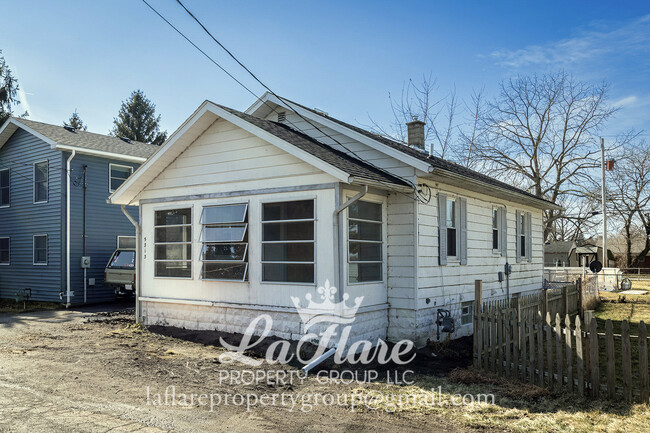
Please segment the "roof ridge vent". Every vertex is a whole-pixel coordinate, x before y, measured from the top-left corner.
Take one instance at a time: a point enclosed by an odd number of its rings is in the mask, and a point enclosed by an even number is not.
[[[74,133],[76,133],[76,129],[73,127],[68,125],[64,125],[63,128],[68,131]]]
[[[129,138],[122,136],[120,136],[119,139],[127,143],[130,143],[131,145],[131,140]]]
[[[277,121],[280,123],[282,123],[286,121],[286,112],[284,111],[280,111],[282,112],[278,112],[277,117]]]

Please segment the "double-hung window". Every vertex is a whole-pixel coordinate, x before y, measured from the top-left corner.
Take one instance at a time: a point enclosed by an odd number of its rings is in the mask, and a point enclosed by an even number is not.
[[[48,261],[48,237],[45,233],[44,235],[33,235],[33,265],[47,265]]]
[[[202,246],[200,259],[202,263],[201,279],[209,280],[222,280],[243,281],[247,280],[248,262],[247,254],[248,250],[248,204],[233,204],[204,207],[201,216],[202,232],[201,236]]]
[[[34,164],[34,171],[33,175],[34,187],[34,203],[43,203],[48,201],[48,189],[49,177],[48,173],[49,169],[49,165],[48,161],[42,161]]]
[[[10,169],[0,170],[0,207],[5,207],[10,205]]]
[[[527,231],[525,213],[521,212],[519,214],[519,221],[517,222],[519,225],[519,238],[518,243],[519,243],[518,247],[520,252],[519,255],[524,258],[527,257],[527,248],[526,235]]]
[[[349,283],[378,282],[383,281],[383,217],[382,204],[359,200],[348,207],[348,255]]]
[[[192,278],[192,212],[191,208],[176,209],[155,211],[154,244],[154,276],[163,277]]]
[[[524,260],[532,261],[532,217],[530,212],[525,212],[517,210],[515,219],[516,223],[516,258],[517,262]]]
[[[133,168],[129,166],[126,166],[114,164],[109,164],[109,192],[114,192],[123,182],[127,180],[129,176],[133,173]]]
[[[264,203],[262,207],[262,281],[267,282],[314,283],[315,279],[315,205],[314,200],[302,200],[285,202]]]
[[[499,208],[494,207],[492,211],[492,248],[494,252],[500,250],[500,227],[501,223],[500,218]]]
[[[452,199],[447,199],[446,214],[447,240],[447,257],[453,258],[457,257],[457,238],[456,215],[456,200]]]
[[[10,263],[10,238],[8,237],[0,237],[0,265],[9,265]]]

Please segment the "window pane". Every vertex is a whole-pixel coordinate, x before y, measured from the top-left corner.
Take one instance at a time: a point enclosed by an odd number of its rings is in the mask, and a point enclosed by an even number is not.
[[[314,282],[314,264],[286,264],[264,263],[263,266],[263,280],[270,282],[289,282],[312,283]]]
[[[34,169],[34,178],[35,182],[43,182],[47,181],[48,163],[46,162],[43,162],[35,164]]]
[[[135,236],[119,236],[118,239],[118,248],[125,249],[135,249],[136,247],[136,240]]]
[[[306,222],[273,223],[263,224],[263,241],[269,241],[294,240],[314,240],[314,224],[311,220]]]
[[[155,225],[170,225],[187,224],[191,224],[191,210],[189,207],[184,209],[176,209],[172,210],[156,211]]]
[[[223,226],[211,227],[207,226],[203,228],[202,241],[205,242],[241,242],[244,238],[246,231],[246,225],[232,225],[230,226]]]
[[[218,206],[204,208],[202,213],[201,222],[203,224],[213,224],[224,223],[241,222],[245,221],[247,206],[246,204],[238,204],[234,205]]]
[[[43,182],[40,182],[35,184],[35,201],[38,202],[43,201],[47,201],[48,198],[47,193],[47,183]]]
[[[448,198],[447,203],[446,227],[455,227],[455,201],[453,200],[449,200]]]
[[[47,237],[45,236],[35,236],[34,239],[34,248],[37,249],[43,249],[47,248]]]
[[[10,170],[7,169],[5,170],[0,171],[0,188],[9,187],[10,179]]]
[[[383,277],[382,272],[382,263],[349,263],[349,281],[352,283],[364,282],[381,281]]]
[[[9,250],[9,238],[0,238],[0,250]]]
[[[499,234],[498,230],[493,230],[492,243],[492,248],[495,250],[499,249]]]
[[[525,233],[525,214],[521,213],[520,216],[520,233]]]
[[[178,227],[159,227],[155,228],[155,242],[191,242],[191,226],[180,226]]]
[[[448,228],[447,231],[447,255],[451,257],[455,257],[457,253],[456,244],[456,229],[452,228]]]
[[[155,262],[155,276],[162,277],[182,277],[187,278],[191,277],[191,262],[173,261],[175,262]]]
[[[132,169],[130,168],[125,167],[111,166],[111,177],[121,179],[122,181],[127,179],[132,173]]]
[[[304,262],[309,261],[314,261],[314,243],[274,243],[272,244],[263,244],[263,256],[262,260],[267,261],[300,261]]]
[[[110,182],[111,184],[111,190],[115,190],[118,189],[125,180],[123,179],[111,178]]]
[[[265,203],[263,206],[263,221],[285,220],[294,219],[312,219],[314,216],[314,200],[304,200],[302,201],[285,202],[275,203]]]
[[[360,219],[371,220],[381,222],[382,220],[382,205],[379,203],[374,203],[363,201],[358,201],[349,206],[349,218],[355,218]]]
[[[9,188],[3,188],[1,189],[0,190],[0,206],[5,206],[10,204],[10,199]]]
[[[247,244],[204,244],[202,253],[201,260],[211,260],[234,261],[242,261],[245,259],[245,255],[247,248]]]
[[[220,263],[208,262],[203,264],[203,269],[202,278],[205,279],[232,280],[243,281],[246,276],[247,263]]]
[[[526,247],[525,236],[520,236],[520,255],[523,257],[527,256],[526,255]]]
[[[135,252],[131,251],[118,251],[113,258],[108,268],[125,269],[131,269],[135,268]]]
[[[10,261],[10,255],[9,250],[0,250],[0,263],[9,263]]]
[[[382,223],[375,223],[355,221],[349,221],[349,239],[367,240],[382,241]]]
[[[352,242],[352,240],[349,244],[349,261],[382,261],[382,243],[368,243]]]
[[[492,216],[492,223],[493,229],[498,229],[498,213],[497,209],[493,209]]]
[[[155,245],[155,249],[154,260],[187,260],[191,259],[191,244],[160,244]]]

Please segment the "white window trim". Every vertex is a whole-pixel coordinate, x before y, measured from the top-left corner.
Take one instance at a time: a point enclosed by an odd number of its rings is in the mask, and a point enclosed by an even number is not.
[[[490,239],[490,243],[492,246],[492,251],[494,255],[501,255],[501,250],[502,244],[501,234],[502,230],[501,223],[499,216],[499,209],[504,209],[503,212],[505,212],[505,208],[497,205],[493,205],[491,217],[492,221],[490,233],[491,235]],[[498,212],[497,213],[497,229],[496,227],[497,235],[497,247],[495,250],[493,243],[493,238],[494,234],[493,233],[495,229],[493,223],[494,225],[494,211]]]
[[[32,174],[33,178],[32,180],[33,186],[33,204],[44,204],[49,202],[49,160],[45,159],[47,160],[35,161],[33,164]],[[47,191],[47,199],[40,201],[36,201],[36,178],[35,180],[36,165],[44,162],[47,163],[46,177]],[[67,175],[71,175],[68,172]]]
[[[259,204],[259,222],[260,236],[259,238],[260,252],[259,284],[270,285],[316,286],[318,281],[317,274],[317,238],[318,232],[317,219],[317,200],[316,196],[310,196],[306,197],[288,197],[284,199],[261,200]],[[263,254],[263,245],[266,243],[309,243],[313,242],[314,248],[314,260],[310,262],[280,262],[276,261],[270,262],[262,260]],[[263,229],[265,223],[296,222],[306,222],[311,220],[314,225],[314,231],[313,240],[283,241],[263,241]],[[314,268],[314,282],[293,282],[271,281],[265,281],[263,275],[264,275],[263,266],[265,263],[284,264],[313,264]],[[263,207],[265,204],[303,201],[312,200],[314,203],[313,219],[299,219],[283,220],[263,221]]]
[[[112,182],[111,182],[113,177],[111,174],[113,167],[115,167],[129,169],[131,174],[123,181],[126,182],[131,175],[132,175],[134,170],[132,166],[122,165],[121,164],[109,163],[108,180],[108,184],[109,192],[112,193],[116,190],[111,188]]]
[[[350,263],[380,263],[377,261],[367,262],[350,262],[349,257],[349,246],[350,242],[349,235],[349,207],[345,209],[346,215],[346,224],[344,228],[345,232],[346,246],[346,250],[343,252],[346,256],[346,277],[347,285],[351,286],[385,284],[387,280],[387,210],[386,201],[382,199],[374,199],[364,197],[358,201],[364,201],[379,204],[381,205],[382,221],[381,220],[382,232],[382,258],[381,262],[382,266],[382,279],[374,281],[354,282],[350,282]],[[357,219],[353,218],[353,220],[360,221],[365,221],[373,223],[377,223],[377,221]],[[346,196],[346,200],[351,199],[353,195]],[[367,243],[379,243],[381,242],[371,241]],[[365,241],[356,241],[360,243]]]
[[[48,234],[45,233],[41,234],[33,234],[32,251],[33,263],[31,263],[35,266],[47,266],[49,262],[49,238]],[[46,240],[46,261],[43,263],[38,262],[40,263],[35,262],[36,257],[35,238],[38,237],[42,237],[45,236]]]
[[[474,311],[473,313],[474,302],[476,301],[466,301],[461,303],[460,322],[461,326],[468,326],[473,325],[473,317]],[[470,319],[469,323],[463,323],[463,317],[467,317],[469,315]],[[470,309],[467,315],[463,314],[463,309],[467,307]],[[462,305],[465,304],[467,305]]]
[[[179,205],[177,206],[163,207],[157,208],[152,210],[153,214],[153,237],[152,241],[153,249],[151,257],[153,262],[153,279],[194,280],[195,261],[194,256],[194,229],[194,205]],[[190,251],[193,257],[189,260],[157,260],[155,257],[155,249],[156,245],[173,244],[187,244],[190,243]],[[155,242],[155,229],[158,227],[176,227],[187,226],[190,226],[190,242]],[[179,261],[190,262],[190,277],[156,276],[156,271],[155,266],[156,262],[175,262]],[[187,209],[188,207],[191,211],[189,224],[183,224],[165,225],[159,226],[155,224],[156,212],[161,211]]]
[[[0,173],[4,171],[8,171],[9,173],[9,203],[5,205],[0,205],[0,208],[9,208],[11,205],[11,176],[12,178],[11,168],[7,168],[5,169],[0,169]]]
[[[9,261],[7,262],[0,262],[0,266],[9,266],[11,263],[11,238],[8,236],[1,236],[0,239],[8,239],[9,247],[8,249],[9,253]]]

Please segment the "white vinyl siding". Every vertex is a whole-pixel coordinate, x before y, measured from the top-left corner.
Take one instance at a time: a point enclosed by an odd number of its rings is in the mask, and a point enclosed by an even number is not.
[[[6,207],[10,206],[10,184],[11,176],[10,169],[4,169],[0,171],[0,207]]]
[[[121,184],[128,179],[128,178],[133,172],[133,167],[129,166],[120,165],[111,163],[109,166],[109,192],[111,193],[118,189]]]
[[[33,265],[48,265],[48,237],[46,233],[42,235],[33,235]]]
[[[192,208],[186,208],[155,211],[154,260],[154,277],[188,278],[192,278]]]
[[[44,203],[48,201],[49,197],[49,163],[48,160],[34,163],[33,174],[33,203]]]

